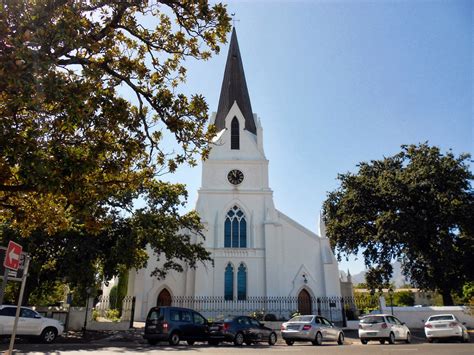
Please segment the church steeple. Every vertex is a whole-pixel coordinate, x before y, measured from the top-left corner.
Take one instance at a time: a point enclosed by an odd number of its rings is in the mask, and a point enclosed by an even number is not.
[[[215,124],[218,131],[225,128],[225,119],[234,102],[236,102],[245,119],[245,129],[256,135],[256,127],[252,111],[250,99],[247,88],[243,66],[239,49],[235,27],[232,32],[228,55],[222,85]]]

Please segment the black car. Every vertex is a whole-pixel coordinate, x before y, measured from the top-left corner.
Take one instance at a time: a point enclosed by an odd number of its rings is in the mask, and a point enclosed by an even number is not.
[[[195,341],[201,341],[206,342],[209,338],[209,326],[207,320],[199,313],[191,309],[167,306],[169,307],[153,307],[149,312],[146,320],[144,337],[150,345],[155,345],[160,341],[168,341],[170,345],[178,345],[181,340],[185,340],[189,345],[193,345]]]
[[[233,342],[235,345],[240,346],[244,343],[248,345],[259,342],[268,342],[269,345],[274,345],[277,341],[277,335],[271,328],[266,327],[257,320],[253,318],[245,316],[238,316],[234,317],[231,317],[216,321],[210,325],[209,344],[212,345],[217,345],[221,342]]]

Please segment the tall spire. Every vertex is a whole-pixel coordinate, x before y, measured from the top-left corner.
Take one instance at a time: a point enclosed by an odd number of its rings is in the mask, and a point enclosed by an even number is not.
[[[250,99],[247,88],[243,66],[239,49],[235,27],[234,26],[232,33],[228,55],[222,85],[215,124],[218,131],[225,128],[225,119],[234,102],[236,102],[245,119],[245,129],[256,135],[256,127],[252,111]]]

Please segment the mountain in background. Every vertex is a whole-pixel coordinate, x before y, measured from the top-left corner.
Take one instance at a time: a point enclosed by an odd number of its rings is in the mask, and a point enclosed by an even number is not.
[[[399,287],[405,284],[409,283],[402,274],[401,269],[401,264],[398,262],[394,262],[393,264],[392,262],[393,272],[391,280],[395,285],[397,287]],[[352,281],[353,285],[356,285],[360,283],[365,283],[365,277],[366,271],[360,271],[362,272],[356,274],[352,274]],[[345,281],[347,278],[347,271],[342,271],[343,270],[340,271]]]

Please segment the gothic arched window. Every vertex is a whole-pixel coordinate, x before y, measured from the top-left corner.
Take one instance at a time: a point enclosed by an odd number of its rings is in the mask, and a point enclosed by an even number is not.
[[[247,294],[247,270],[244,264],[242,263],[241,263],[238,269],[237,278],[237,299],[240,300],[246,300]]]
[[[224,232],[225,232],[224,241],[224,247],[229,248],[247,248],[247,237],[246,233],[247,229],[246,221],[244,213],[235,205],[233,208],[229,210],[226,216]]]
[[[232,264],[230,263],[229,262],[225,270],[225,276],[224,295],[224,299],[227,300],[232,300],[233,298],[233,288],[234,278],[233,273],[234,275],[234,270]]]
[[[235,116],[231,122],[231,149],[234,150],[239,150],[239,122],[237,118]]]

